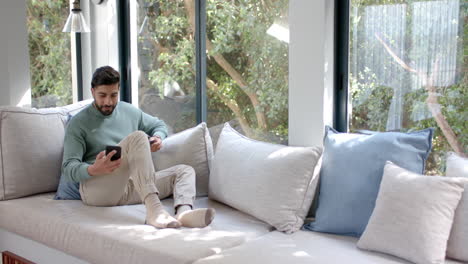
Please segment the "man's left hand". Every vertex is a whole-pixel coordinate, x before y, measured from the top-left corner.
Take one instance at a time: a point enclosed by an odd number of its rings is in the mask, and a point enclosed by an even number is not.
[[[161,149],[162,147],[162,141],[160,137],[154,136],[149,138],[150,142],[154,141],[150,146],[151,152],[155,152]]]

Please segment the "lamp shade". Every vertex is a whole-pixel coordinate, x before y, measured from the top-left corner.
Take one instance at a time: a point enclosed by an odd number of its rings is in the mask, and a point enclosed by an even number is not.
[[[90,30],[80,9],[76,10],[74,10],[76,9],[72,10],[69,16],[63,29],[63,32],[90,32]]]

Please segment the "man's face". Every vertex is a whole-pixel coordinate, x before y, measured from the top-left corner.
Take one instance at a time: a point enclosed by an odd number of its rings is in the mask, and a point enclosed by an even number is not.
[[[116,84],[106,85],[99,85],[94,88],[91,88],[92,94],[95,101],[95,106],[102,114],[107,116],[111,114],[115,108],[118,102],[119,94],[119,85],[117,82]]]

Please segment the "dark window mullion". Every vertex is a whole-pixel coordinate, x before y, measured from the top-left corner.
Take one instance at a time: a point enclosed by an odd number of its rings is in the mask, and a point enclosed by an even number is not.
[[[196,115],[197,123],[206,122],[207,120],[207,105],[206,82],[206,53],[205,55],[206,47],[206,0],[195,0],[195,21],[196,27],[195,31],[196,53]]]
[[[81,37],[81,33],[77,32],[76,34],[75,32],[75,50],[76,62],[76,66],[77,94],[77,100],[82,102],[83,98],[83,81],[82,66],[83,68],[82,59],[82,52]]]
[[[334,127],[341,132],[348,132],[348,111],[347,107],[348,103],[348,76],[349,54],[349,14],[350,0],[335,0],[335,112]]]
[[[131,45],[130,40],[130,0],[117,0],[117,7],[118,29],[119,53],[119,62],[121,78],[120,87],[120,99],[126,102],[131,103],[132,100],[131,95],[131,57],[130,49]]]

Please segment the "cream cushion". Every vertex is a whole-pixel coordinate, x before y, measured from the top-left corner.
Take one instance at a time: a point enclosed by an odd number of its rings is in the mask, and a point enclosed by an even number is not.
[[[57,188],[60,175],[63,149],[63,142],[66,124],[71,116],[80,111],[89,104],[93,100],[87,100],[81,102],[61,107],[51,108],[36,109],[8,106],[0,107],[0,200],[12,199],[44,192],[55,191]]]
[[[447,256],[456,259],[468,262],[468,185],[465,185],[465,191],[456,211],[454,221],[449,240],[447,248]],[[446,175],[449,177],[463,177],[468,178],[468,159],[460,156],[454,153],[449,153],[447,160],[447,168]]]
[[[0,200],[4,200],[17,198],[34,194],[56,190],[60,178],[63,147],[63,143],[67,113],[60,109],[31,109],[16,107],[0,107]]]
[[[423,176],[399,167],[387,161],[384,171],[374,211],[364,232],[357,244],[359,248],[385,253],[400,257],[416,263],[426,264],[435,263],[443,263],[445,258],[447,243],[455,212],[464,189],[464,182],[460,179],[437,176]]]
[[[156,152],[152,153],[153,160],[155,168],[158,171],[177,165],[182,164],[188,165],[193,167],[196,173],[196,196],[204,196],[208,195],[208,181],[210,173],[210,164],[213,157],[213,147],[209,131],[205,123],[201,123],[195,127],[185,130],[170,136],[164,140],[162,149]]]
[[[446,175],[450,177],[468,177],[468,158],[463,157],[453,152],[449,152],[447,156],[447,164]]]
[[[32,108],[25,108],[8,106],[0,107],[0,200],[12,199],[44,192],[55,191],[57,188],[60,176],[63,150],[63,143],[66,124],[71,116],[80,111],[89,104],[93,100],[88,100],[63,107],[38,109]]]
[[[310,207],[316,189],[319,171],[319,167],[316,167],[322,152],[320,147],[291,147],[252,140],[238,133],[226,123],[217,142],[216,154],[213,160],[209,184],[209,197],[226,204],[268,223],[280,231],[291,233],[299,230]]]

